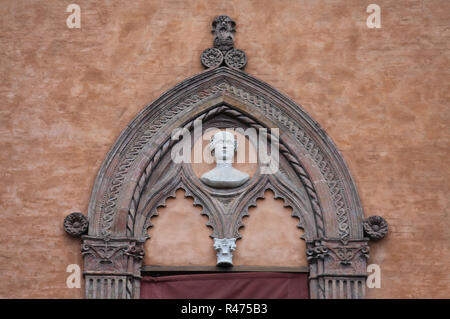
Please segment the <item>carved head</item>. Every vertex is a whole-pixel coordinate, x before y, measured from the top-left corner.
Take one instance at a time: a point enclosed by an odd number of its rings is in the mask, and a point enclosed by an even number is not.
[[[227,161],[231,162],[234,156],[234,153],[237,149],[237,142],[234,136],[231,132],[223,131],[215,133],[210,143],[210,147],[211,151],[214,151],[214,155],[217,161]]]

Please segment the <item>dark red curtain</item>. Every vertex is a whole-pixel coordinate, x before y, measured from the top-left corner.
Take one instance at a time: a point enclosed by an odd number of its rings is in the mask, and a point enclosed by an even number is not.
[[[141,284],[141,298],[146,299],[256,299],[272,299],[276,298],[289,299],[308,299],[308,282],[306,273],[285,273],[263,272],[246,272],[244,273],[223,273],[203,274],[181,275],[158,277],[144,277]]]

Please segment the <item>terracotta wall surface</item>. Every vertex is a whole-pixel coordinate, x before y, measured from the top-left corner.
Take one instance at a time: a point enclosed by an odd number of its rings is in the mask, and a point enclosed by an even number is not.
[[[193,207],[193,198],[184,198],[185,192],[181,189],[176,191],[175,198],[171,198],[166,201],[166,207],[162,207],[158,209],[158,215],[151,219],[153,227],[149,228],[148,232],[150,239],[146,241],[144,264],[147,265],[170,266],[194,266],[203,265],[214,266],[216,262],[215,252],[213,248],[213,240],[210,236],[212,230],[205,225],[208,221],[208,217],[201,214],[201,207]]]
[[[66,288],[67,264],[81,264],[80,240],[69,238],[62,229],[63,217],[74,211],[86,212],[95,176],[106,154],[120,133],[142,108],[178,82],[201,71],[200,53],[213,44],[209,25],[216,14],[227,14],[237,22],[236,47],[245,51],[248,57],[247,72],[267,82],[300,104],[323,127],[341,151],[355,180],[367,216],[382,215],[390,224],[389,236],[372,246],[370,262],[380,264],[382,272],[382,288],[368,290],[368,298],[413,298],[450,297],[449,266],[450,262],[449,161],[450,0],[326,0],[254,0],[76,1],[81,7],[81,29],[67,29],[65,8],[73,1],[51,0],[39,1],[3,0],[0,6],[0,297],[81,298],[84,290]],[[381,6],[382,29],[368,29],[366,7],[373,2]]]
[[[213,240],[210,236],[212,232],[206,225],[208,218],[201,215],[201,207],[193,207],[193,198],[184,198],[185,192],[180,189],[175,193],[175,198],[171,198],[166,201],[166,206],[158,209],[158,215],[151,219],[153,225],[148,231],[150,238],[145,245],[145,253],[144,264],[154,266],[216,266],[216,253],[213,247]],[[249,209],[249,216],[244,218],[245,227],[240,230],[242,238],[236,242],[237,248],[233,255],[233,266],[273,266],[294,267],[307,266],[305,242],[300,238],[304,232],[297,227],[299,220],[291,215],[292,209],[284,207],[282,199],[274,199],[273,191],[265,191],[265,198],[257,201],[257,206]]]
[[[264,199],[257,200],[257,206],[249,208],[249,215],[243,219],[244,227],[240,229],[241,239],[236,242],[236,249],[233,259],[233,264],[237,265],[256,266],[277,266],[294,267],[307,266],[305,241],[301,239],[304,231],[297,227],[299,219],[291,216],[292,209],[284,206],[283,200],[274,198],[274,194],[271,190],[264,193]]]

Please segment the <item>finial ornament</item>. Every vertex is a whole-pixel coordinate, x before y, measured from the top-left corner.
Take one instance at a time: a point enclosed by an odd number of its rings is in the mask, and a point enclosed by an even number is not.
[[[211,68],[218,67],[224,64],[230,68],[243,69],[248,61],[244,51],[234,48],[234,35],[236,31],[235,28],[236,24],[232,19],[225,15],[221,15],[216,17],[212,23],[213,43],[214,48],[208,48],[202,53],[201,58],[202,65],[206,68]]]

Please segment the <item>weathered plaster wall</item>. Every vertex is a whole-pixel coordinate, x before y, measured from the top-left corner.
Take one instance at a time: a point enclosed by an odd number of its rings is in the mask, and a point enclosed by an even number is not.
[[[0,2],[0,172],[0,297],[83,297],[82,289],[66,289],[66,265],[81,262],[79,241],[67,237],[62,230],[62,220],[69,212],[80,211],[86,213],[92,184],[101,162],[119,134],[143,107],[181,80],[203,70],[198,59],[203,49],[211,46],[210,22],[216,14],[227,14],[237,21],[236,46],[247,53],[249,60],[247,72],[269,83],[302,105],[333,139],[345,158],[355,179],[367,215],[383,215],[390,222],[391,232],[383,241],[372,246],[370,262],[382,267],[382,288],[368,290],[368,297],[450,297],[450,281],[448,276],[450,231],[449,210],[449,48],[450,1],[444,0],[378,0],[382,10],[382,29],[368,29],[366,7],[374,1],[350,0],[315,1],[311,0],[254,0],[76,1],[81,7],[82,29],[67,29],[65,21],[68,15],[64,10],[72,1],[51,0],[41,1],[10,0]]]
[[[213,247],[213,241],[210,237],[211,229],[204,225],[209,221],[206,216],[201,216],[201,207],[193,207],[193,199],[184,197],[185,193],[183,190],[178,190],[173,198],[167,199],[165,207],[158,208],[158,215],[152,218],[153,227],[149,228],[148,232],[150,239],[146,242],[144,264],[154,266],[216,266],[216,253]],[[241,229],[242,238],[236,242],[237,248],[233,255],[233,264],[237,266],[281,266],[288,267],[307,266],[305,242],[300,238],[304,232],[297,227],[299,220],[291,215],[292,209],[284,207],[282,199],[275,199],[272,191],[265,191],[265,198],[257,201],[257,206],[249,209],[250,216],[244,218],[245,227]]]
[[[237,265],[268,266],[283,266],[288,267],[307,266],[306,251],[306,246],[305,241],[301,239],[304,231],[297,227],[299,219],[291,216],[292,212],[291,208],[284,207],[284,202],[280,199],[275,199],[273,191],[266,191],[264,194],[265,198],[257,200],[257,206],[249,208],[249,216],[245,217],[243,221],[246,226],[240,230],[242,238],[237,241],[233,262]]]
[[[193,206],[193,198],[184,198],[185,192],[181,189],[175,192],[176,198],[171,198],[166,201],[166,207],[158,208],[158,215],[152,218],[153,227],[148,230],[148,234],[152,237],[145,243],[145,250],[146,254],[144,260],[144,265],[173,266],[182,266],[203,265],[214,266],[216,262],[215,252],[213,248],[213,240],[210,236],[212,230],[205,225],[208,220],[207,216],[201,215],[201,208]]]

